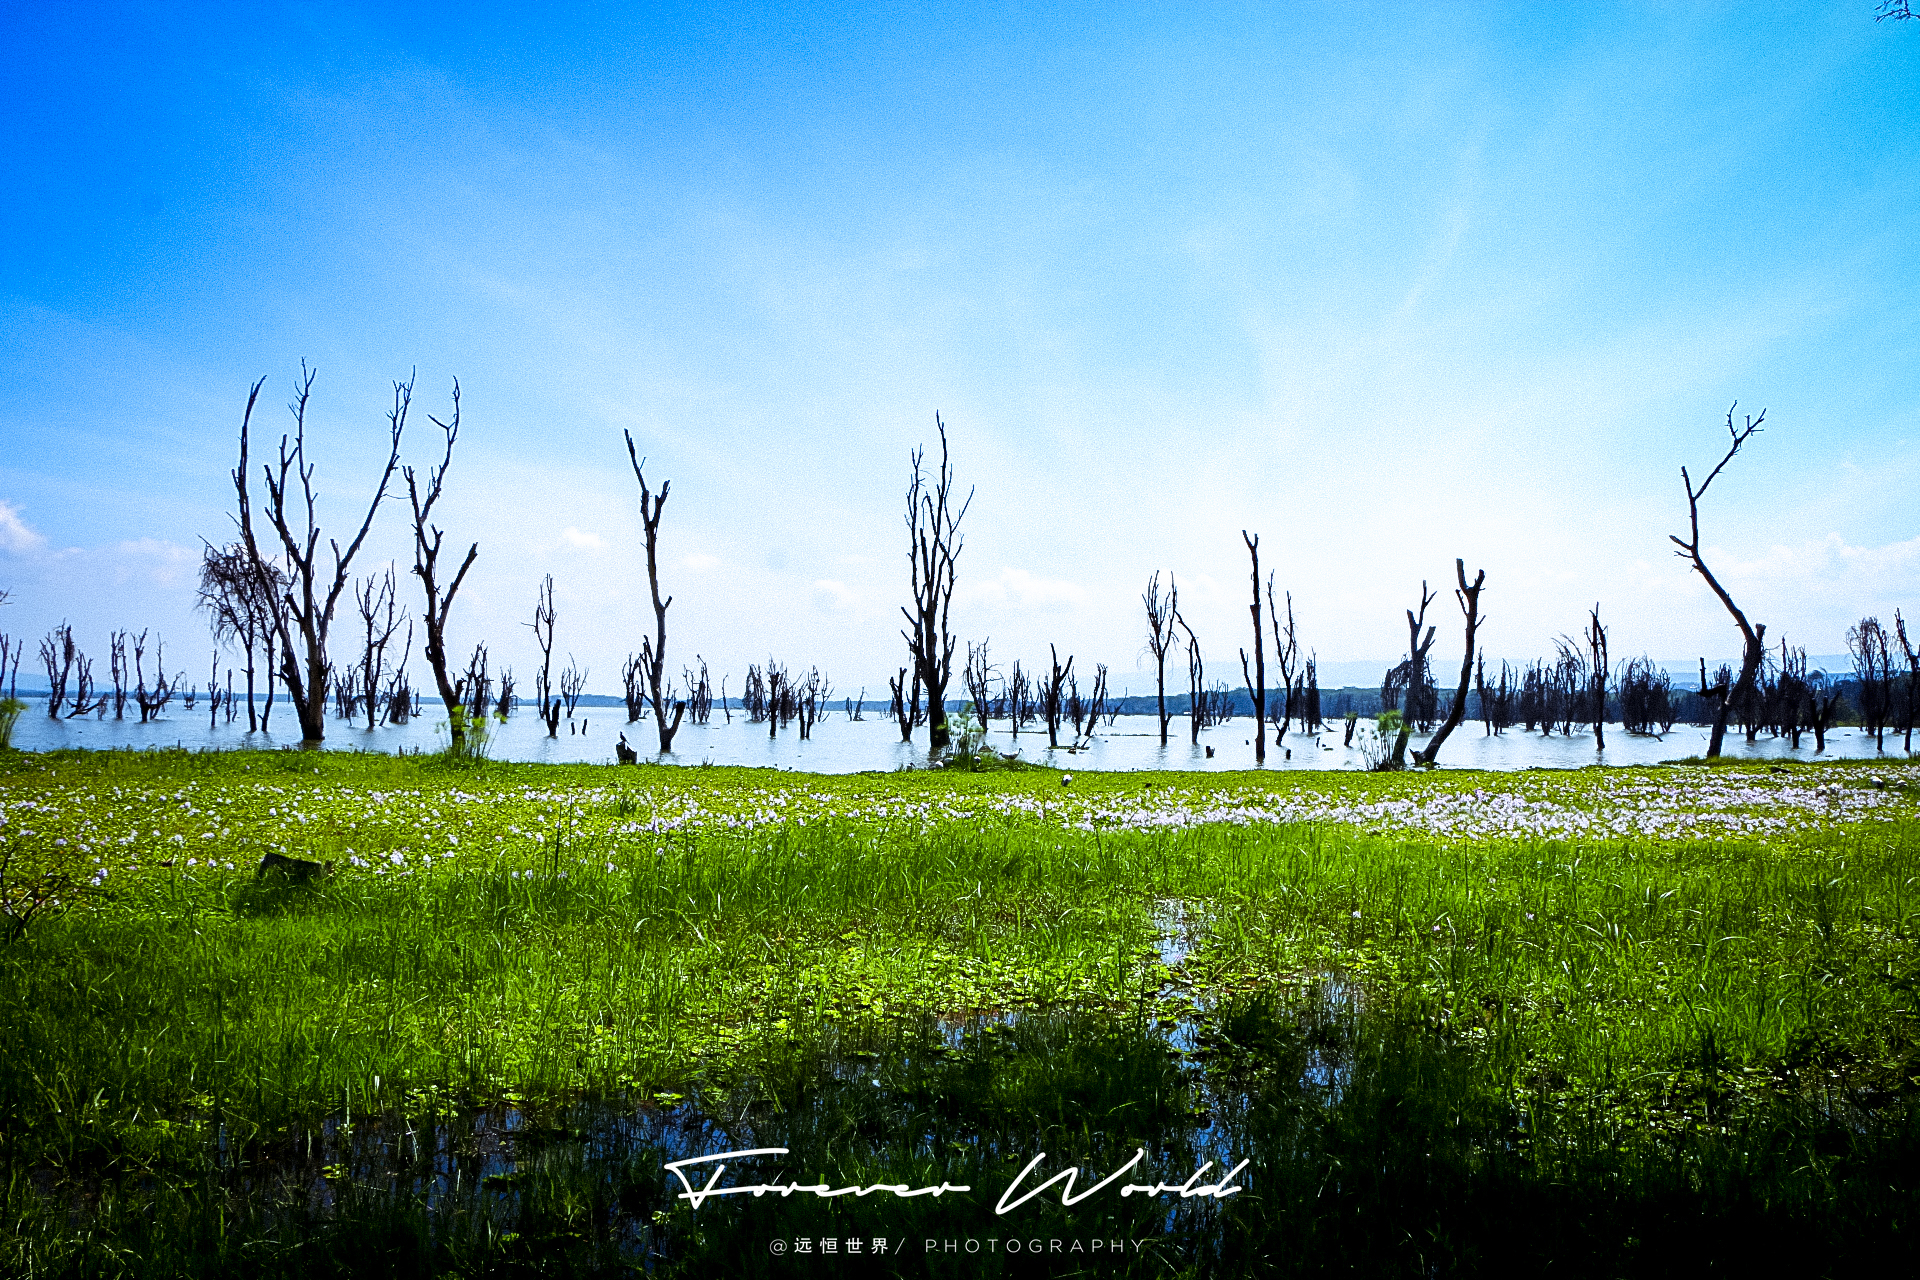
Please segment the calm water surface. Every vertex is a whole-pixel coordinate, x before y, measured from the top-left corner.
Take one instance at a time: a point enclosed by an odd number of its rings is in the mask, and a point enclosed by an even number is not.
[[[629,724],[619,707],[587,708],[551,738],[534,715],[517,712],[506,724],[493,720],[489,755],[507,761],[613,763],[620,734],[646,758],[676,763],[751,766],[824,773],[898,770],[927,763],[925,729],[903,744],[896,724],[871,714],[856,722],[837,712],[816,724],[811,740],[802,741],[792,726],[773,736],[735,710],[731,724],[718,714],[709,725],[682,724],[671,756],[658,757],[652,721]],[[1120,716],[1079,748],[1048,749],[1045,731],[1023,730],[1016,738],[998,721],[984,739],[987,749],[1072,770],[1237,770],[1255,767],[1251,719],[1239,719],[1202,731],[1198,745],[1191,743],[1184,723],[1175,721],[1168,745],[1162,748],[1153,716]],[[1591,733],[1541,735],[1516,729],[1490,736],[1472,722],[1455,729],[1439,755],[1441,767],[1501,770],[1647,764],[1705,753],[1709,731],[1684,725],[1659,738],[1629,736],[1616,725],[1607,726],[1605,752],[1596,751]],[[131,718],[49,719],[37,698],[16,724],[13,743],[23,750],[183,747],[192,750],[298,746],[298,728],[288,706],[275,707],[270,732],[247,734],[244,719],[210,726],[206,715],[172,708],[164,719],[144,725]],[[1816,754],[1809,734],[1796,752],[1787,740],[1762,736],[1752,745],[1730,730],[1723,752],[1730,757],[1763,759],[1906,758],[1897,736],[1889,734],[1884,754],[1857,729],[1830,733],[1824,754]],[[1353,747],[1342,746],[1343,725],[1316,734],[1288,733],[1282,746],[1269,745],[1264,768],[1354,770],[1367,768],[1364,721]],[[336,750],[433,751],[446,745],[444,721],[428,715],[404,725],[371,729],[330,719],[325,747]],[[1416,734],[1409,755],[1426,740]]]

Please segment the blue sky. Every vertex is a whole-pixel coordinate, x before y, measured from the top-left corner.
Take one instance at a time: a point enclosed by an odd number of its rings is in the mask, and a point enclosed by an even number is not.
[[[377,468],[392,380],[418,369],[417,407],[443,413],[452,377],[464,386],[465,426],[444,512],[449,538],[482,547],[453,635],[525,670],[535,585],[556,576],[561,639],[607,691],[647,622],[635,489],[620,438],[629,429],[673,492],[663,533],[675,659],[697,651],[732,673],[769,654],[871,692],[898,663],[907,456],[944,415],[961,483],[975,485],[954,619],[1002,660],[1070,650],[1140,688],[1138,593],[1152,570],[1170,571],[1217,675],[1246,640],[1244,527],[1295,599],[1305,639],[1328,663],[1392,658],[1420,580],[1450,581],[1455,556],[1488,573],[1489,652],[1532,657],[1600,602],[1618,653],[1732,654],[1732,627],[1664,542],[1685,518],[1677,470],[1718,460],[1728,405],[1767,413],[1767,429],[1716,484],[1704,513],[1711,560],[1771,634],[1832,654],[1861,614],[1920,609],[1920,236],[1920,23],[1875,23],[1869,0],[1809,6],[1289,6],[589,8],[362,6],[8,6],[0,142],[0,590],[0,628],[35,638],[64,616],[96,647],[112,626],[153,627],[204,666],[205,630],[190,609],[199,538],[227,538],[234,437],[248,384],[266,374],[271,429],[303,357],[318,368],[311,427],[328,532],[350,525]],[[399,505],[383,510],[365,565],[409,554]],[[433,443],[418,412],[407,457],[424,465]]]

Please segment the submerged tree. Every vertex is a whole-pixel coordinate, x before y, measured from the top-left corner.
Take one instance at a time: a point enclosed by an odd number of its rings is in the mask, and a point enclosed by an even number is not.
[[[397,607],[397,580],[391,566],[383,577],[366,579],[355,589],[355,598],[364,631],[360,671],[360,686],[364,691],[367,726],[370,731],[376,727],[381,683],[385,670],[385,655],[391,640],[406,617]],[[457,726],[459,716],[449,717]]]
[[[667,652],[667,612],[673,597],[661,598],[658,565],[659,526],[671,481],[663,481],[657,494],[652,493],[643,475],[643,466],[629,432],[624,433],[630,460],[639,487],[649,583],[656,624],[655,636],[643,638],[641,644],[641,666],[646,682],[646,693],[653,712],[661,754],[668,754],[686,708],[685,701],[672,702],[672,722],[667,719],[667,707],[671,697],[670,681],[666,674]]]
[[[236,645],[244,664],[249,732],[268,728],[277,673],[275,658],[279,636],[285,631],[281,619],[288,583],[278,564],[268,562],[256,565],[242,542],[220,547],[204,544],[197,603],[209,615],[212,634],[219,643]],[[262,670],[266,678],[266,704],[256,712],[257,677]],[[255,652],[261,655],[256,668]]]
[[[1644,655],[1627,662],[1618,682],[1622,726],[1629,735],[1654,736],[1670,729],[1674,719],[1671,677]]]
[[[1914,731],[1920,718],[1920,651],[1909,637],[1901,612],[1896,609],[1895,639],[1907,668],[1901,680],[1900,724],[1904,737],[1903,748],[1911,754]]]
[[[453,382],[451,418],[444,422],[429,414],[429,418],[444,434],[444,451],[441,463],[428,471],[424,494],[412,466],[403,469],[413,523],[415,554],[414,574],[420,578],[425,595],[426,611],[423,618],[426,634],[424,651],[447,716],[453,751],[458,755],[465,747],[467,715],[462,712],[466,700],[459,685],[450,675],[446,642],[446,626],[455,597],[477,555],[477,541],[471,544],[451,582],[441,589],[439,558],[444,532],[431,525],[432,512],[441,495],[461,421],[460,388],[457,379]],[[484,715],[484,710],[468,711],[476,721]]]
[[[156,668],[153,685],[149,687],[144,670],[144,656],[148,632],[144,630],[132,640],[134,676],[133,697],[140,711],[140,722],[144,724],[157,717],[174,695],[182,673],[169,677],[164,670],[164,649],[157,639],[155,643],[155,660]]]
[[[1400,769],[1405,767],[1405,751],[1416,716],[1421,713],[1416,701],[1423,699],[1431,683],[1427,675],[1428,654],[1435,639],[1436,627],[1424,623],[1427,610],[1435,597],[1423,579],[1418,616],[1410,609],[1406,611],[1409,634],[1409,656],[1388,677],[1388,688],[1395,684],[1397,672],[1399,686],[1406,691],[1406,711],[1401,720],[1390,755],[1380,763],[1382,769]]]
[[[1186,646],[1189,678],[1189,715],[1191,744],[1197,746],[1200,733],[1207,723],[1207,712],[1204,683],[1205,673],[1203,656],[1195,634],[1183,616],[1175,611],[1174,620],[1186,632],[1187,640]]]
[[[39,653],[47,674],[49,688],[48,707],[49,718],[58,719],[65,700],[67,687],[78,652],[77,644],[73,639],[70,625],[64,621],[40,642]]]
[[[955,509],[952,472],[944,423],[935,415],[942,450],[940,464],[930,481],[923,468],[924,449],[916,448],[911,455],[912,473],[907,493],[906,525],[909,531],[912,607],[901,607],[909,626],[900,633],[907,642],[919,685],[926,690],[930,748],[946,748],[950,740],[944,704],[955,645],[949,626],[949,608],[955,585],[955,566],[962,543],[959,526],[971,501],[972,489]]]
[[[1690,536],[1687,540],[1672,534],[1670,538],[1680,549],[1678,555],[1689,560],[1727,610],[1740,632],[1744,647],[1739,677],[1730,695],[1721,697],[1715,714],[1706,758],[1716,758],[1721,754],[1730,704],[1752,694],[1757,674],[1765,657],[1765,624],[1752,624],[1708,567],[1703,557],[1697,505],[1713,481],[1746,441],[1759,431],[1765,418],[1764,409],[1758,417],[1748,416],[1743,427],[1734,427],[1733,414],[1735,405],[1728,410],[1727,427],[1731,440],[1729,449],[1720,461],[1696,488],[1685,466],[1681,470],[1689,507]]]
[[[547,727],[550,737],[556,737],[562,709],[561,699],[556,695],[552,679],[552,659],[557,616],[553,600],[553,578],[547,574],[537,597],[534,619],[531,624],[537,644],[542,654],[542,665],[536,676],[535,687],[538,714]]]
[[[993,701],[990,695],[990,683],[993,670],[989,664],[988,654],[990,638],[976,647],[969,641],[963,676],[979,727],[985,729],[989,721]]]
[[[1598,602],[1590,613],[1590,624],[1585,636],[1591,668],[1590,706],[1597,751],[1604,751],[1604,727],[1610,669],[1607,632],[1601,622],[1599,607]]]
[[[1178,612],[1177,581],[1169,574],[1169,593],[1163,597],[1160,590],[1160,574],[1155,570],[1142,597],[1149,629],[1146,649],[1155,657],[1157,712],[1161,747],[1167,746],[1170,718],[1166,698],[1166,656],[1176,642],[1175,623]]]
[[[889,678],[891,697],[888,714],[898,723],[903,742],[910,742],[913,729],[923,722],[920,704],[921,682],[918,666],[910,668],[905,667],[898,669],[897,674]]]
[[[391,449],[361,525],[345,549],[331,539],[332,563],[329,575],[321,574],[314,471],[305,451],[305,417],[315,372],[304,364],[289,408],[295,420],[294,432],[281,438],[276,466],[262,466],[266,495],[264,514],[279,542],[278,557],[285,562],[289,584],[277,622],[283,667],[282,676],[302,729],[302,746],[316,747],[325,739],[324,714],[331,673],[326,641],[339,597],[346,588],[351,562],[362,546],[399,463],[400,448],[412,383],[394,383],[395,403],[388,415]],[[250,421],[264,378],[252,388],[240,428],[239,461],[232,474],[238,499],[238,521],[252,571],[265,580],[268,562],[255,531],[248,468]]]
[[[1465,576],[1463,559],[1456,558],[1457,581],[1456,599],[1463,613],[1465,624],[1464,653],[1457,690],[1445,720],[1439,729],[1415,757],[1417,763],[1432,765],[1443,743],[1460,722],[1464,715],[1469,687],[1475,668],[1477,631],[1483,620],[1479,613],[1479,600],[1484,584],[1484,570],[1479,570],[1471,586]]]
[[[1243,675],[1253,701],[1255,725],[1254,744],[1257,765],[1264,762],[1265,748],[1264,734],[1265,716],[1265,667],[1258,552],[1259,535],[1249,535],[1243,528],[1243,537],[1251,558],[1252,599],[1250,607],[1255,645],[1253,667],[1249,670],[1247,653],[1243,647],[1240,652]]]
[[[1867,617],[1847,632],[1847,644],[1853,659],[1857,684],[1857,703],[1864,733],[1875,738],[1876,751],[1884,748],[1884,738],[1894,703],[1894,670],[1892,660],[1892,644],[1888,633],[1875,617]]]
[[[1065,690],[1072,677],[1073,656],[1070,654],[1064,667],[1059,661],[1056,648],[1050,644],[1051,666],[1047,678],[1038,691],[1041,714],[1047,727],[1050,747],[1057,747],[1059,732],[1065,710]]]
[[[1297,632],[1290,591],[1285,593],[1285,624],[1282,628],[1280,606],[1275,596],[1274,574],[1270,571],[1267,587],[1268,616],[1275,643],[1275,664],[1279,671],[1280,681],[1277,690],[1279,704],[1275,709],[1278,726],[1274,743],[1277,748],[1282,746],[1295,713],[1300,691],[1297,687],[1296,666],[1298,659]]]

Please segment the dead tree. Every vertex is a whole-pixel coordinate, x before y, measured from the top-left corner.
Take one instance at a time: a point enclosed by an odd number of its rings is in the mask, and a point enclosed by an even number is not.
[[[809,740],[814,726],[820,717],[821,709],[831,695],[831,684],[827,677],[815,667],[811,669],[807,677],[797,685],[796,703],[798,712],[800,739]]]
[[[944,425],[937,413],[936,422],[942,449],[941,463],[930,484],[922,465],[924,449],[916,448],[912,454],[912,474],[907,494],[906,525],[908,529],[913,606],[901,608],[909,626],[901,632],[908,645],[919,684],[926,690],[930,748],[946,748],[950,739],[944,704],[955,643],[949,629],[949,608],[955,585],[955,567],[962,541],[958,528],[971,501],[972,489],[956,511],[952,504],[953,477]]]
[[[1464,655],[1457,690],[1446,719],[1426,745],[1415,756],[1416,763],[1428,765],[1433,764],[1442,745],[1464,716],[1470,682],[1475,670],[1477,629],[1483,620],[1479,614],[1479,598],[1484,585],[1484,570],[1479,570],[1471,586],[1465,578],[1463,559],[1456,558],[1457,581],[1456,600],[1462,610],[1465,622]]]
[[[889,713],[899,726],[903,742],[910,742],[913,729],[922,722],[920,706],[921,682],[918,667],[900,668],[895,676],[889,678],[891,697]]]
[[[743,710],[746,714],[748,723],[759,723],[765,716],[765,688],[764,679],[757,664],[750,664],[744,681],[741,701]]]
[[[104,712],[105,698],[95,700],[90,660],[83,652],[76,649],[74,656],[75,662],[75,690],[68,719],[75,718],[98,711]]]
[[[992,670],[988,663],[989,638],[977,647],[968,641],[964,678],[981,730],[987,726],[991,710],[990,685]]]
[[[1744,647],[1739,679],[1730,694],[1719,699],[1706,758],[1717,758],[1721,753],[1730,705],[1752,697],[1756,678],[1765,656],[1765,624],[1752,624],[1706,565],[1702,554],[1697,505],[1713,481],[1746,441],[1759,431],[1765,417],[1764,409],[1758,417],[1748,416],[1743,427],[1735,428],[1731,406],[1727,416],[1727,427],[1731,440],[1729,450],[1703,481],[1695,488],[1686,467],[1681,467],[1683,482],[1689,505],[1690,536],[1687,540],[1671,534],[1670,538],[1680,549],[1678,556],[1690,560],[1693,567],[1705,580],[1726,609],[1740,631]]]
[[[144,671],[144,655],[147,633],[144,629],[133,641],[134,686],[133,697],[140,711],[140,722],[144,724],[156,718],[174,695],[180,672],[170,678],[164,670],[164,647],[156,638],[155,649],[156,672],[153,685],[149,690]]]
[[[692,723],[699,725],[709,724],[714,700],[708,665],[700,655],[695,655],[699,666],[697,674],[690,668],[683,667],[683,683],[688,695],[689,717]]]
[[[1004,699],[1013,737],[1017,738],[1021,727],[1031,719],[1033,712],[1032,683],[1017,659],[1004,685]]]
[[[502,668],[498,683],[498,695],[496,701],[496,712],[498,719],[504,723],[510,716],[516,704],[515,681],[511,667]]]
[[[370,731],[377,727],[379,695],[385,668],[386,651],[399,626],[406,620],[397,603],[397,577],[390,566],[382,577],[363,579],[355,588],[355,599],[363,630],[359,685],[365,694],[367,727]]]
[[[1610,670],[1606,629],[1601,622],[1598,602],[1590,613],[1590,625],[1585,637],[1591,661],[1591,685],[1589,696],[1591,700],[1594,732],[1597,752],[1604,752],[1604,726],[1606,715],[1607,690]]]
[[[577,667],[573,657],[569,652],[567,665],[563,670],[560,680],[560,694],[565,716],[570,722],[573,718],[580,699],[584,692],[584,687],[588,674],[588,669]]]
[[[1895,638],[1907,667],[1902,683],[1901,712],[1901,726],[1904,736],[1904,749],[1911,755],[1914,729],[1920,717],[1920,652],[1909,638],[1901,612],[1896,610]]]
[[[470,723],[477,723],[487,717],[492,705],[492,680],[489,673],[489,652],[485,643],[477,643],[464,673],[455,690],[465,708]]]
[[[204,544],[197,605],[208,613],[213,636],[219,643],[237,646],[244,662],[249,732],[265,731],[270,717],[277,674],[276,658],[288,581],[278,565],[269,561],[256,566],[242,542],[220,547]],[[266,705],[256,712],[257,679],[262,669],[266,677]],[[256,667],[256,651],[261,657]]]
[[[1064,691],[1072,676],[1073,657],[1070,655],[1064,667],[1059,663],[1056,647],[1050,645],[1051,663],[1050,673],[1039,691],[1040,712],[1047,727],[1050,747],[1058,747],[1058,736],[1064,709]]]
[[[1175,611],[1173,620],[1186,632],[1189,679],[1189,711],[1191,744],[1197,746],[1200,733],[1205,724],[1206,709],[1204,694],[1204,664],[1202,654],[1193,631],[1182,615]]]
[[[1281,627],[1279,605],[1275,598],[1274,574],[1270,571],[1267,587],[1268,614],[1276,649],[1276,664],[1280,673],[1280,683],[1277,691],[1281,701],[1276,710],[1279,727],[1274,742],[1275,747],[1282,747],[1294,713],[1296,700],[1295,669],[1298,660],[1296,627],[1290,592],[1285,593],[1286,617],[1284,632]]]
[[[1177,614],[1177,581],[1169,574],[1170,591],[1166,597],[1161,596],[1159,571],[1155,571],[1150,579],[1147,591],[1142,596],[1149,628],[1146,649],[1155,657],[1157,709],[1161,747],[1167,746],[1170,718],[1166,701],[1166,655],[1176,642],[1174,627]]]
[[[408,621],[402,657],[393,669],[393,673],[382,699],[385,708],[384,717],[388,724],[404,724],[419,713],[418,699],[411,689],[406,670],[410,658],[414,629],[412,621]],[[510,700],[511,674],[502,674],[502,707]]]
[[[39,652],[47,673],[49,687],[48,710],[49,718],[59,719],[65,700],[67,687],[78,651],[73,639],[70,625],[64,621],[41,641]]]
[[[623,700],[627,710],[627,723],[636,723],[644,716],[646,707],[646,695],[643,677],[644,669],[640,656],[630,653],[622,665]]]
[[[399,462],[401,442],[412,384],[395,382],[394,408],[389,412],[390,452],[359,529],[343,552],[338,540],[330,540],[333,561],[330,579],[322,581],[319,560],[320,529],[315,506],[314,469],[305,452],[305,414],[315,373],[304,364],[290,409],[295,419],[294,435],[281,437],[277,466],[262,466],[266,490],[265,515],[280,544],[279,557],[285,561],[289,583],[276,622],[283,666],[281,673],[302,730],[302,746],[317,747],[325,738],[324,712],[330,673],[326,642],[339,597],[345,589],[352,560],[362,546]],[[240,431],[239,463],[232,473],[238,499],[238,521],[252,572],[266,581],[268,558],[262,553],[254,526],[248,469],[250,418],[265,378],[252,387]],[[291,486],[296,479],[300,488],[297,502]],[[297,629],[300,651],[295,653],[294,634]]]
[[[0,634],[0,679],[4,679],[8,687],[6,698],[10,701],[18,701],[17,679],[19,664],[24,655],[25,638],[12,639],[4,634]]]
[[[1085,736],[1090,739],[1105,709],[1104,706],[1107,695],[1107,681],[1108,669],[1106,664],[1096,664],[1096,677],[1087,708],[1087,724]]]
[[[553,601],[553,578],[547,574],[537,598],[534,620],[531,624],[537,644],[542,651],[542,665],[536,677],[536,694],[538,714],[547,727],[550,737],[557,737],[557,729],[561,714],[561,701],[554,693],[551,666],[557,616]]]
[[[211,668],[207,688],[210,718],[209,727],[210,731],[217,729],[222,700],[219,682],[220,674],[220,650],[216,644],[211,653]],[[232,673],[229,667],[228,674],[228,697],[231,698],[231,683]],[[233,717],[230,704],[228,710],[229,721]]]
[[[1423,579],[1418,616],[1411,608],[1405,612],[1409,629],[1409,656],[1402,665],[1405,674],[1406,708],[1391,754],[1385,764],[1392,769],[1404,768],[1406,749],[1415,717],[1419,712],[1415,700],[1425,693],[1427,685],[1428,654],[1434,641],[1436,628],[1425,623],[1425,614],[1435,595],[1428,590],[1427,582]],[[1426,632],[1422,638],[1422,626]]]
[[[662,600],[658,572],[658,530],[671,482],[664,480],[656,496],[649,488],[630,433],[624,433],[634,474],[639,484],[648,576],[656,624],[655,637],[642,639],[641,659],[647,685],[647,694],[655,719],[661,755],[670,753],[672,741],[686,709],[684,701],[674,702],[671,724],[665,712],[672,693],[666,673],[667,647],[667,612],[673,597]]]
[[[1243,537],[1251,557],[1252,598],[1250,607],[1255,643],[1253,666],[1249,669],[1247,653],[1243,647],[1240,652],[1243,677],[1253,701],[1255,720],[1254,746],[1257,764],[1264,764],[1265,746],[1264,733],[1266,701],[1265,696],[1264,644],[1261,605],[1261,586],[1258,573],[1258,535],[1249,535],[1243,529]]]
[[[477,556],[477,542],[472,543],[452,579],[442,588],[440,558],[444,531],[431,525],[432,511],[442,495],[444,476],[449,467],[461,420],[460,387],[455,378],[452,391],[452,410],[449,422],[429,415],[429,420],[442,429],[445,447],[441,463],[428,471],[423,491],[413,466],[403,468],[413,526],[415,561],[412,572],[420,579],[425,597],[425,655],[447,715],[452,748],[457,755],[465,746],[466,716],[461,713],[467,697],[449,672],[446,638],[447,624],[455,597]],[[471,713],[477,720],[485,711]],[[370,699],[374,685],[368,685]]]
[[[1846,640],[1854,662],[1857,684],[1857,701],[1864,734],[1875,738],[1876,750],[1883,750],[1885,732],[1893,708],[1894,676],[1892,661],[1892,646],[1888,633],[1875,617],[1867,617],[1848,631]]]
[[[123,631],[110,632],[110,677],[113,689],[112,698],[115,720],[123,719],[129,695],[131,674],[127,652],[127,633]]]
[[[1808,678],[1809,692],[1809,726],[1815,734],[1817,752],[1823,752],[1826,733],[1837,720],[1842,705],[1843,691],[1839,683],[1829,678],[1825,671],[1813,672]]]
[[[793,688],[789,675],[782,664],[777,663],[770,657],[765,670],[765,681],[769,738],[775,737],[783,723],[791,722],[797,710]]]

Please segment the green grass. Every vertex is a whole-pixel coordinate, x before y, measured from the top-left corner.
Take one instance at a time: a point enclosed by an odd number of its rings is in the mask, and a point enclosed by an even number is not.
[[[266,1151],[326,1116],[419,1117],[678,1092],[760,1106],[840,1095],[817,1046],[864,1036],[891,1063],[934,1016],[1041,1008],[1093,1021],[1026,1059],[1059,1065],[888,1077],[893,1108],[850,1124],[867,1146],[817,1142],[818,1156],[879,1170],[913,1090],[953,1100],[942,1124],[1010,1144],[1126,1128],[1077,1046],[1198,1008],[1209,1079],[1234,1079],[1247,1133],[1288,1156],[1239,1213],[1255,1239],[1319,1232],[1324,1256],[1351,1257],[1370,1237],[1315,1221],[1304,1181],[1329,1159],[1383,1167],[1370,1192],[1341,1184],[1356,1214],[1479,1224],[1428,1253],[1463,1268],[1486,1254],[1501,1194],[1534,1199],[1544,1220],[1592,1226],[1620,1260],[1666,1229],[1652,1202],[1745,1222],[1766,1203],[1816,1237],[1866,1212],[1852,1172],[1912,1151],[1910,1103],[1919,1082],[1920,769],[1903,763],[1434,775],[1062,775],[1049,771],[821,777],[745,770],[530,766],[341,754],[0,754],[10,895],[52,873],[70,887],[0,954],[0,1154],[10,1179],[0,1245],[58,1270],[82,1264],[174,1221],[195,1256],[224,1256],[210,1226],[236,1211],[208,1188],[209,1150]],[[1298,1102],[1304,998],[1331,974],[1354,987],[1359,1010],[1341,1042],[1356,1074],[1335,1104]],[[316,1241],[363,1213],[448,1265],[484,1270],[514,1252],[482,1233],[459,1247],[377,1196],[359,1196],[295,1233]],[[334,862],[335,873],[309,886],[255,879],[266,851]],[[1169,901],[1181,904],[1193,952],[1170,972],[1153,948]],[[242,1211],[233,1248],[289,1230],[287,1211]],[[98,1249],[45,1216],[61,1196],[79,1196]],[[1186,1265],[1254,1265],[1229,1244]],[[697,1261],[696,1231],[673,1246]],[[1911,1211],[1911,1177],[1891,1194]]]

